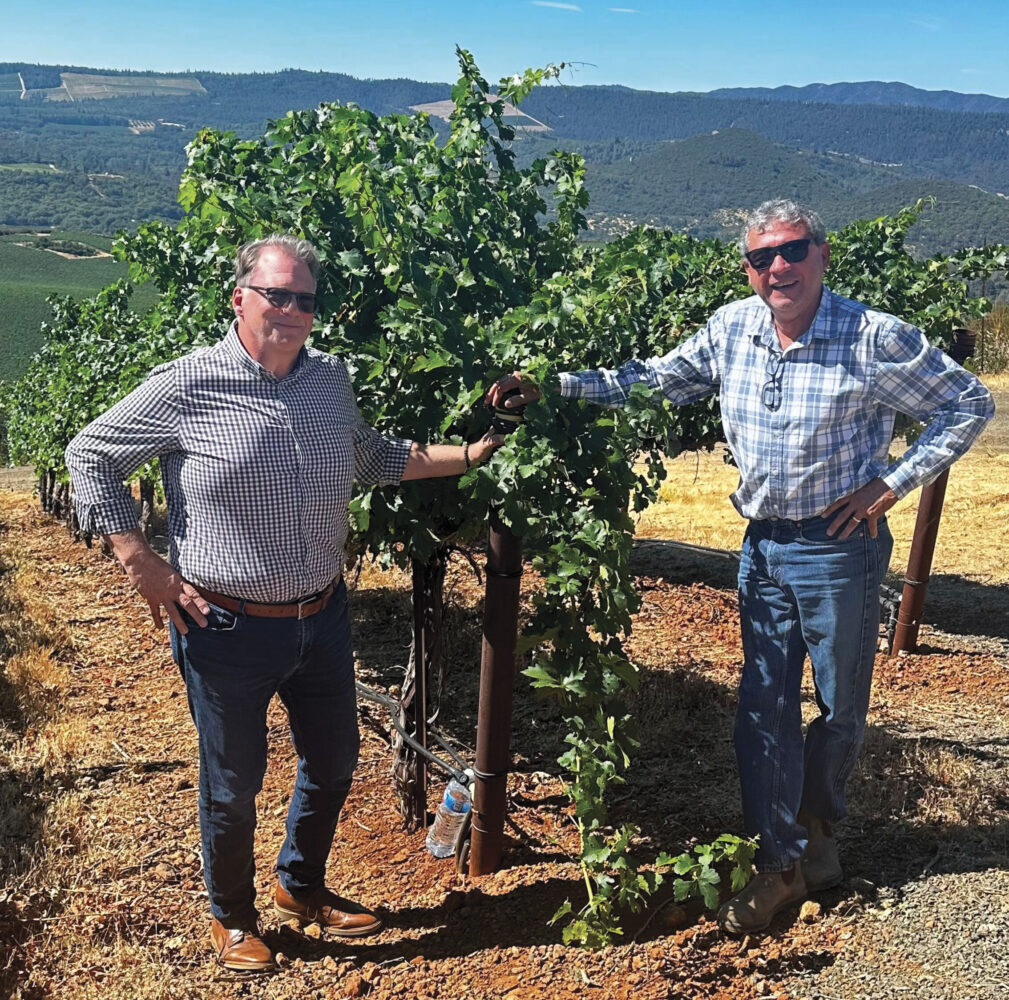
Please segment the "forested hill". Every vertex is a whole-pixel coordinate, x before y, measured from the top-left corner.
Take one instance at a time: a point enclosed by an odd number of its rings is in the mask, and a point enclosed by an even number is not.
[[[737,237],[743,210],[781,193],[784,184],[790,196],[820,207],[829,228],[840,228],[853,219],[889,214],[926,196],[936,201],[912,231],[912,244],[921,253],[950,253],[966,245],[1003,242],[1009,232],[1009,200],[957,182],[908,177],[898,168],[861,163],[851,157],[795,149],[748,130],[730,129],[652,145],[608,162],[589,164],[587,183],[592,193],[591,215],[603,232],[619,232],[626,217],[664,227],[727,240]]]
[[[918,89],[899,82],[866,81],[861,82],[826,84],[817,83],[801,87],[783,86],[772,88],[721,88],[707,93],[708,97],[730,99],[752,99],[825,103],[887,105],[928,107],[942,110],[957,111],[1009,113],[1009,99],[983,94],[966,94],[947,90],[933,91]]]
[[[522,109],[555,129],[556,134],[580,140],[600,140],[617,135],[637,139],[675,139],[728,128],[747,129],[779,143],[820,152],[838,152],[876,163],[896,165],[908,175],[934,177],[974,184],[991,191],[1009,193],[1009,114],[945,111],[921,107],[789,103],[768,100],[718,99],[695,94],[667,94],[612,87],[544,88],[531,95]]]
[[[621,216],[621,225],[648,219],[703,234],[717,232],[760,192],[806,196],[837,224],[850,221],[849,210],[877,214],[888,208],[892,191],[937,195],[949,209],[932,213],[932,230],[921,237],[922,250],[951,249],[954,241],[983,242],[1003,223],[1009,188],[1009,114],[989,109],[1009,103],[980,95],[946,95],[890,84],[819,85],[735,96],[635,91],[624,87],[584,87],[565,84],[535,90],[522,108],[551,130],[538,136],[520,135],[516,145],[524,159],[558,146],[580,150],[588,161],[593,213]],[[295,70],[257,74],[111,72],[80,67],[0,63],[0,225],[90,229],[108,233],[156,217],[172,219],[181,215],[175,197],[188,143],[200,126],[208,125],[250,137],[261,133],[269,119],[325,101],[353,102],[382,115],[449,98],[450,84],[405,80],[360,80],[346,75]],[[954,106],[953,96],[980,110],[940,109],[923,105],[941,98]],[[867,103],[808,103],[808,96],[848,102],[862,96]]]

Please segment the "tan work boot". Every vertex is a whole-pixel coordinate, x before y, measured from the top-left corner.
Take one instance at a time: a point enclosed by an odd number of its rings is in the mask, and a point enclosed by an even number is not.
[[[210,934],[218,963],[230,970],[244,972],[260,972],[274,969],[274,960],[272,952],[262,939],[261,932],[258,927],[239,929],[227,929],[215,918],[211,921]]]
[[[778,912],[805,898],[807,891],[801,866],[797,864],[782,872],[759,873],[753,877],[746,887],[721,907],[718,914],[719,923],[728,934],[739,935],[765,930]]]
[[[824,891],[840,884],[843,879],[843,871],[840,864],[836,839],[829,823],[801,809],[797,820],[808,830],[808,843],[800,861],[808,893],[814,893]]]

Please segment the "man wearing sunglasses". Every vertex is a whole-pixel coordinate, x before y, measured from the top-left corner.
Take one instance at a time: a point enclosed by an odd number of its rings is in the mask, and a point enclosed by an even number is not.
[[[345,365],[334,356],[305,346],[313,327],[320,260],[310,243],[287,235],[274,235],[239,248],[232,301],[236,319],[222,341],[156,368],[143,384],[79,433],[66,452],[82,529],[104,535],[160,628],[163,609],[170,621],[173,654],[184,677],[199,744],[201,837],[214,952],[222,966],[239,971],[263,971],[274,964],[255,909],[253,850],[256,799],[266,768],[266,713],[271,697],[278,693],[288,712],[299,768],[287,816],[287,835],[276,864],[275,909],[282,919],[318,923],[333,936],[358,937],[378,932],[382,921],[365,907],[336,895],[324,885],[325,867],[359,752],[354,667],[342,570],[352,483],[358,479],[389,486],[408,479],[457,475],[485,459],[504,439],[495,435],[469,445],[425,445],[380,435],[361,420]],[[169,521],[169,561],[154,553],[137,526],[132,498],[123,483],[142,463],[161,459]]]
[[[931,346],[921,332],[895,318],[835,294],[822,283],[831,256],[824,227],[817,214],[789,200],[761,204],[747,219],[740,242],[744,270],[755,295],[717,310],[702,330],[662,358],[630,362],[617,370],[560,374],[560,394],[609,406],[622,406],[633,383],[644,382],[678,405],[718,393],[726,438],[741,475],[731,500],[748,523],[739,564],[739,600],[744,661],[735,734],[746,833],[759,838],[755,878],[719,912],[722,927],[736,935],[764,930],[779,910],[843,880],[832,824],[845,817],[845,784],[853,769],[866,719],[879,620],[878,592],[893,548],[884,513],[900,498],[933,479],[968,449],[994,411],[991,396],[978,379]],[[891,463],[888,452],[897,411],[927,423],[923,433],[901,458]],[[538,398],[540,391],[517,372],[498,381],[488,395],[493,403],[516,386],[522,390],[504,405],[520,405]],[[811,660],[819,714],[802,732],[800,687],[805,656]]]

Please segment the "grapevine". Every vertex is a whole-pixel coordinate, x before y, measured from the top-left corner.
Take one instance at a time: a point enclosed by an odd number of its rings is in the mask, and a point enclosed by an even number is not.
[[[425,115],[379,117],[358,107],[330,104],[287,114],[256,140],[204,129],[191,145],[179,197],[188,215],[176,226],[153,222],[116,241],[133,283],[154,282],[160,298],[143,317],[127,308],[128,285],[113,286],[85,303],[58,302],[41,351],[6,398],[12,456],[66,481],[62,452],[76,430],[136,386],[153,365],[223,336],[230,320],[231,263],[238,244],[281,230],[311,239],[325,261],[315,345],[345,358],[364,417],[382,432],[424,441],[476,439],[488,426],[482,396],[498,375],[521,367],[549,389],[559,372],[664,353],[691,333],[720,305],[749,293],[734,247],[643,228],[601,248],[578,243],[588,199],[581,158],[562,152],[517,169],[504,112],[558,72],[555,66],[502,79],[494,97],[468,52],[459,49],[460,72],[449,138],[441,142]],[[731,865],[730,888],[739,888],[749,869],[754,844],[726,835],[676,858],[662,853],[647,866],[634,860],[638,830],[609,824],[606,797],[620,783],[636,746],[636,730],[623,698],[637,687],[639,673],[622,648],[639,603],[630,566],[635,514],[654,499],[664,474],[662,458],[681,449],[712,448],[721,436],[715,400],[675,409],[638,386],[621,412],[561,401],[548,391],[490,463],[454,481],[436,480],[357,490],[350,506],[356,545],[387,561],[435,563],[449,546],[475,541],[494,507],[523,543],[542,581],[520,641],[532,687],[558,702],[568,731],[562,763],[579,837],[587,901],[561,907],[565,940],[598,947],[618,934],[620,912],[638,909],[663,878],[673,877],[677,898],[698,895],[708,907],[717,903],[720,865]],[[856,223],[834,236],[830,286],[916,323],[939,343],[987,304],[969,297],[965,280],[1006,268],[1006,247],[916,262],[903,243],[923,204],[890,218]]]

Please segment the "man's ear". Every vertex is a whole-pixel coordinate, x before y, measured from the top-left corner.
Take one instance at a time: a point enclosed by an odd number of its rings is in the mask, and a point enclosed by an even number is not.
[[[237,286],[233,289],[232,298],[232,303],[235,314],[240,317],[242,316],[242,307],[244,288]]]

